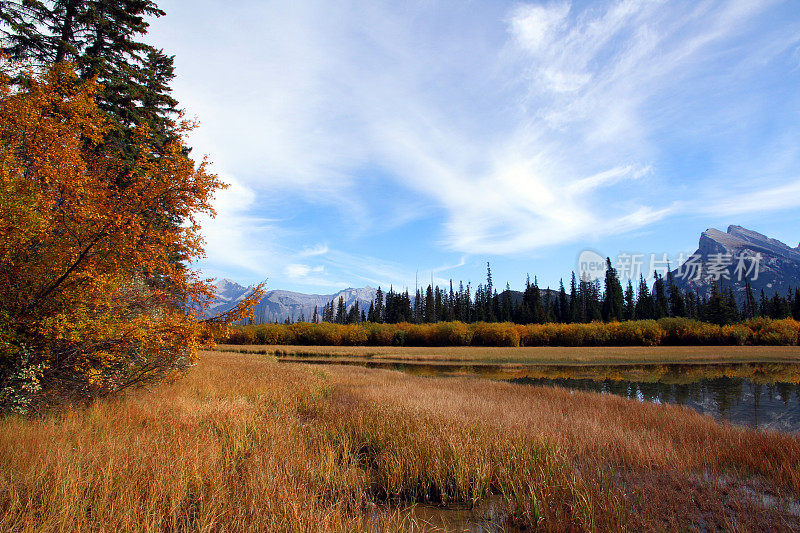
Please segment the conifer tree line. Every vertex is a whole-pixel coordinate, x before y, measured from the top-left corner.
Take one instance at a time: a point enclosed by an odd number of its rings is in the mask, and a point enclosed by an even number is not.
[[[153,0],[2,0],[0,4],[0,45],[5,58],[25,62],[35,67],[43,68],[61,62],[70,62],[83,80],[96,78],[101,88],[97,97],[98,107],[105,112],[113,127],[105,136],[102,148],[113,147],[129,165],[139,155],[135,149],[137,128],[146,127],[151,146],[162,149],[168,141],[175,141],[173,121],[180,116],[177,107],[178,103],[171,95],[169,84],[174,77],[174,57],[142,40],[149,26],[147,19],[165,15]],[[22,86],[26,82],[23,76],[18,81]]]
[[[343,298],[327,303],[319,313],[315,310],[311,323],[321,321],[342,324],[363,322],[388,323],[431,323],[447,321],[476,322],[510,322],[522,324],[607,322],[682,317],[723,325],[755,317],[800,319],[800,288],[789,290],[785,296],[778,293],[768,298],[762,290],[757,297],[746,279],[743,299],[737,301],[733,286],[712,282],[709,294],[682,290],[677,287],[672,273],[668,272],[665,277],[657,272],[653,273],[652,286],[641,274],[635,288],[630,280],[624,287],[615,268],[607,257],[605,278],[592,281],[577,278],[573,271],[567,288],[561,280],[558,290],[541,289],[536,278],[527,280],[521,297],[514,298],[508,284],[500,294],[492,283],[491,266],[487,263],[486,283],[478,285],[473,292],[470,283],[459,282],[457,289],[451,280],[447,288],[430,285],[411,294],[406,290],[398,292],[391,288],[386,293],[379,287],[367,311],[360,309],[357,301],[348,310]]]

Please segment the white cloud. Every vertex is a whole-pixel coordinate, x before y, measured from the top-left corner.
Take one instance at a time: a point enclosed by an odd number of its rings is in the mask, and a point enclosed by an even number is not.
[[[510,22],[511,29],[519,44],[531,52],[535,53],[550,45],[553,34],[559,31],[566,23],[571,6],[567,1],[548,5],[525,4],[518,7]]]
[[[757,212],[767,212],[800,207],[800,178],[787,184],[740,194],[735,194],[721,197],[711,198],[701,204],[692,204],[694,209],[698,212],[703,212],[715,215],[729,216]]]
[[[324,272],[324,266],[317,266],[313,267],[306,264],[290,264],[286,266],[286,274],[291,278],[302,278],[306,277],[310,274],[315,273],[320,273]]]
[[[281,233],[277,220],[261,217],[253,213],[255,194],[253,190],[231,177],[223,175],[223,181],[229,184],[228,188],[217,192],[214,202],[216,216],[212,218],[205,216],[200,218],[207,254],[212,262],[252,272],[263,272],[265,262],[274,255],[276,247],[275,237]]]
[[[321,244],[311,247],[307,247],[302,250],[298,255],[301,257],[310,257],[324,255],[328,253],[329,249],[326,244]]]
[[[727,49],[732,39],[747,30],[749,21],[776,2],[743,0],[682,2],[618,0],[584,6],[569,1],[517,5],[510,10],[499,4],[371,2],[350,5],[317,1],[276,2],[202,0],[166,7],[169,32],[156,39],[178,55],[177,94],[184,105],[204,120],[196,139],[235,178],[235,187],[221,195],[218,220],[205,226],[209,252],[215,259],[255,271],[269,269],[300,280],[360,279],[374,284],[413,279],[413,271],[399,264],[347,250],[320,226],[320,235],[296,235],[280,222],[255,216],[251,213],[291,212],[297,197],[343,212],[352,233],[383,225],[388,217],[400,225],[420,216],[412,210],[369,209],[374,200],[365,192],[367,180],[392,180],[391,186],[418,200],[441,224],[441,232],[408,237],[438,241],[442,248],[464,254],[508,254],[641,228],[685,209],[664,193],[653,135],[659,128],[689,128],[670,94],[687,80],[705,77],[713,60],[726,55],[757,68],[754,59],[786,49],[765,38],[747,51]],[[743,198],[733,198],[719,207],[732,213]],[[170,42],[178,20],[186,38]],[[280,245],[287,234],[307,248]],[[312,257],[326,265],[324,273],[305,263]],[[766,205],[784,205],[777,195],[762,198]]]

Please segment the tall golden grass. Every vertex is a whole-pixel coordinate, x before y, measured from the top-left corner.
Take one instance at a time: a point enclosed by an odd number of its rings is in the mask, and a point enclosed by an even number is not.
[[[550,530],[665,530],[686,529],[791,530],[800,526],[789,506],[800,494],[800,438],[720,424],[684,408],[644,404],[616,397],[469,379],[425,379],[387,371],[329,365],[323,370],[304,365],[276,363],[256,355],[204,353],[197,368],[180,381],[36,419],[7,417],[0,420],[0,531],[176,531],[314,531],[415,530],[415,522],[385,503],[425,502],[468,505],[497,494],[505,525]]]
[[[269,324],[234,327],[227,336],[217,340],[227,344],[365,346],[477,346],[485,347],[580,346],[633,346],[738,345],[797,345],[800,337],[800,322],[793,320],[752,319],[738,324],[722,326],[681,318],[602,323],[574,324],[559,323],[519,325],[508,323],[478,323],[444,322],[429,324],[386,324],[366,323],[343,325],[324,323]]]

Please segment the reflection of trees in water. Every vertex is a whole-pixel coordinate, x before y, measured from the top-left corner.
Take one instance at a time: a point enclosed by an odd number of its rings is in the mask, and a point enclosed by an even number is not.
[[[710,390],[710,396],[714,402],[718,411],[723,418],[728,419],[727,415],[731,407],[736,405],[742,400],[743,386],[744,380],[740,378],[731,378],[723,377],[715,380],[709,380],[707,386]]]
[[[780,400],[785,408],[789,408],[789,402],[796,397],[800,408],[800,384],[778,382],[765,384],[739,377],[717,377],[709,379],[703,379],[690,383],[643,382],[603,378],[599,379],[547,378],[527,378],[511,379],[510,382],[547,386],[556,386],[574,390],[612,394],[628,398],[654,402],[690,405],[703,410],[700,406],[707,400],[711,400],[712,406],[721,418],[731,421],[731,409],[742,404],[747,405],[752,404],[752,411],[747,410],[737,416],[744,416],[749,420],[740,420],[756,427],[760,426],[764,418],[763,405],[764,400],[775,401]]]
[[[758,383],[751,383],[750,386],[754,401],[753,402],[753,425],[757,428],[759,425],[759,414],[761,399],[762,390],[763,386]]]
[[[784,429],[794,423],[794,430],[800,432],[800,423],[790,422],[800,416],[794,413],[787,418],[783,415],[800,411],[800,365],[785,363],[760,363],[700,365],[608,365],[586,366],[556,365],[535,365],[528,367],[493,365],[453,365],[382,362],[359,362],[363,366],[394,369],[421,376],[436,377],[469,375],[524,384],[561,387],[566,389],[611,394],[643,401],[684,405],[729,421],[760,427],[780,419]]]
[[[792,387],[792,384],[780,383],[776,383],[775,388],[782,401],[787,408],[794,392],[797,387]]]

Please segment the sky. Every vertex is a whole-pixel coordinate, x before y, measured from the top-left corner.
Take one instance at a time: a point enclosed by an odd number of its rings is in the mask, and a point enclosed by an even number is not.
[[[560,277],[567,281],[583,249],[617,260],[621,253],[674,258],[694,251],[703,229],[739,224],[798,247],[800,222],[800,3],[795,0],[666,1],[658,0],[516,2],[438,1],[369,2],[160,0],[166,16],[152,21],[148,40],[175,56],[174,94],[187,114],[201,122],[189,139],[195,157],[208,156],[216,173],[231,186],[216,196],[217,218],[202,221],[207,255],[195,265],[211,278],[225,277],[247,284],[266,279],[268,288],[327,294],[346,287],[414,287],[416,283],[483,282],[490,261],[496,287],[523,288],[527,273],[542,286],[558,287]]]

